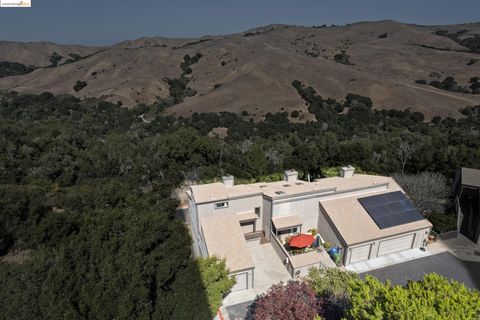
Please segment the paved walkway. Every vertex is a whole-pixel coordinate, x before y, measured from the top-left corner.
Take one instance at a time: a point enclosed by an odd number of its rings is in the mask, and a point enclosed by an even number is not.
[[[461,234],[460,234],[455,238],[444,240],[439,240],[436,242],[432,243],[427,246],[428,251],[432,253],[440,253],[448,251],[457,257],[465,261],[480,262],[480,245],[475,244]]]
[[[281,281],[286,282],[291,279],[290,275],[274,250],[270,243],[266,243],[248,247],[249,253],[250,253],[255,266],[254,273],[254,288],[252,289],[239,291],[230,293],[223,301],[223,305],[228,307],[228,306],[254,300],[256,296],[265,292],[274,284],[281,282]]]
[[[266,243],[247,247],[255,264],[254,275],[254,288],[230,293],[223,301],[222,313],[225,314],[225,310],[227,311],[230,319],[244,319],[248,307],[257,296],[265,292],[274,284],[281,282],[286,282],[292,278],[274,250],[270,243]]]

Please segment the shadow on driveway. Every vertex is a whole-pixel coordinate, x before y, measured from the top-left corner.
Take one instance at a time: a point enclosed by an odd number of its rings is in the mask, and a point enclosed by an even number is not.
[[[480,290],[480,262],[474,262],[464,261],[447,252],[437,254],[382,268],[370,271],[360,274],[363,279],[368,273],[383,282],[389,280],[394,284],[405,285],[408,280],[418,281],[422,279],[425,274],[436,273],[450,279],[458,281],[465,284],[469,288]]]

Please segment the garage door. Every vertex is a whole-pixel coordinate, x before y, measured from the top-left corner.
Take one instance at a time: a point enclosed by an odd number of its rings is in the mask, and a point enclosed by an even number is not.
[[[350,259],[350,264],[353,263],[368,260],[370,255],[371,245],[372,244],[351,248]]]
[[[248,289],[248,273],[240,273],[242,274],[238,274],[235,276],[236,280],[237,283],[232,287],[231,291],[236,291]]]
[[[408,235],[392,239],[381,241],[379,245],[378,256],[381,256],[401,251],[407,250],[412,248],[415,234],[410,234]]]
[[[246,233],[250,233],[254,232],[254,229],[255,221],[252,221],[248,222],[244,222],[240,224],[243,232],[244,234]]]

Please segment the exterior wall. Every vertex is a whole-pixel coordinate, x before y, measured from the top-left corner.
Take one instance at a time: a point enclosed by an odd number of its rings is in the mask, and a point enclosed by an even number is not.
[[[267,240],[271,241],[271,234],[272,226],[271,228],[272,222],[271,220],[272,216],[272,204],[271,200],[264,198],[262,200],[263,205],[262,208],[262,223],[263,229],[265,232],[265,236]]]
[[[230,275],[235,276],[242,274],[246,274],[247,278],[247,282],[248,286],[247,289],[251,289],[254,288],[254,268],[246,270],[230,273]],[[237,289],[235,288],[239,286],[237,283],[232,289],[232,291],[238,291],[242,289]]]
[[[409,232],[379,239],[375,240],[376,241],[367,242],[359,244],[352,245],[346,248],[343,261],[345,266],[349,264],[349,262],[351,253],[350,249],[355,247],[362,246],[367,244],[371,244],[372,246],[370,254],[370,259],[375,259],[378,255],[379,245],[381,241],[392,239],[408,234],[415,233],[415,236],[412,248],[419,248],[423,246],[424,241],[427,237],[431,229],[427,228],[423,229],[413,232]]]
[[[293,199],[289,202],[277,203],[273,202],[272,214],[272,218],[289,215],[296,214],[298,215],[303,223],[301,227],[301,232],[305,233],[310,229],[317,228],[318,220],[318,205],[319,199],[317,196],[316,198],[304,199]]]
[[[288,254],[281,244],[274,235],[270,233],[272,246],[280,259],[285,266],[290,275],[293,276],[293,268],[288,258]]]
[[[334,228],[327,219],[326,217],[327,215],[320,203],[319,205],[319,210],[320,212],[318,218],[317,232],[320,234],[324,241],[328,242],[333,245],[339,245],[343,247],[346,245],[343,241],[342,242],[336,232],[333,228]]]
[[[239,198],[227,200],[229,204],[228,207],[224,208],[215,209],[214,205],[215,202],[200,204],[197,205],[198,215],[202,217],[208,217],[214,215],[232,214],[236,214],[242,212],[253,210],[257,207],[261,208],[260,218],[256,220],[256,231],[262,229],[258,226],[262,226],[263,217],[264,213],[262,209],[263,205],[263,201],[262,195],[258,195],[251,197]],[[220,202],[226,202],[224,201],[217,201]]]
[[[190,229],[192,234],[193,246],[193,253],[194,257],[198,257],[202,256],[204,257],[208,256],[208,252],[205,244],[203,235],[201,232],[199,223],[198,212],[198,207],[194,202],[189,192],[187,192],[187,196],[189,209],[190,221]]]
[[[315,263],[315,264],[299,267],[294,269],[293,272],[295,278],[299,278],[307,276],[310,268],[316,267],[317,268],[321,268],[323,264],[319,263]]]

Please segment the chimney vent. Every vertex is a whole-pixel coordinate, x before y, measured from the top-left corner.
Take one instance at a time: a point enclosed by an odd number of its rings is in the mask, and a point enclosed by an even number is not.
[[[226,187],[233,187],[234,185],[234,176],[232,175],[226,175],[228,176],[223,176],[222,179],[223,183],[225,186]]]
[[[286,170],[284,173],[284,179],[286,182],[293,183],[298,179],[298,172],[296,170],[290,169],[292,170]]]
[[[342,167],[341,172],[341,177],[346,178],[348,178],[353,177],[355,169],[355,168],[350,165],[349,165],[345,167]]]

